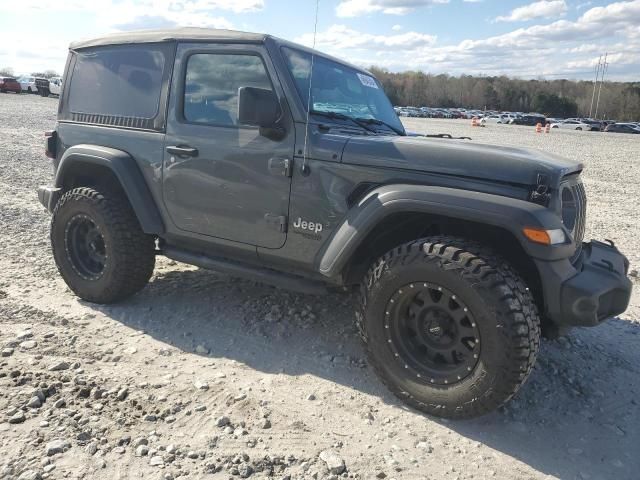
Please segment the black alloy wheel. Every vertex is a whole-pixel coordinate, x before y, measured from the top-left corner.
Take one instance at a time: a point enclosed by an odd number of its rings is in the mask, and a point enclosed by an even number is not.
[[[83,278],[87,280],[96,280],[103,274],[107,261],[107,256],[104,236],[102,234],[99,228],[91,218],[83,214],[78,214],[70,219],[65,228],[65,251],[70,262],[75,271]]]
[[[480,332],[471,313],[467,307],[457,296],[447,289],[436,284],[422,282],[409,284],[397,290],[389,301],[385,314],[385,328],[387,340],[397,360],[417,378],[429,383],[441,385],[459,382],[468,376],[476,366],[480,353]]]

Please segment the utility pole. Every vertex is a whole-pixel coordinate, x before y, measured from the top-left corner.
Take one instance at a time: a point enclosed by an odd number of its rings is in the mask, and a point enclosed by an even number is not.
[[[599,74],[601,65],[602,55],[600,55],[598,63],[595,70],[595,77],[592,96],[591,104],[589,114],[589,118],[592,118],[593,108],[594,103],[597,84]]]
[[[607,63],[607,59],[608,53],[606,53],[605,56],[604,62],[602,68],[602,75],[596,103],[596,104],[595,116],[597,120],[598,113],[598,110],[602,85],[604,81],[604,77],[609,64]]]

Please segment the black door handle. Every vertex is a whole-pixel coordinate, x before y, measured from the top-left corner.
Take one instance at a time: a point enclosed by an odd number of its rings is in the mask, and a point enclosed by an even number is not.
[[[198,149],[186,146],[167,146],[166,151],[170,154],[182,157],[194,157],[198,156]]]

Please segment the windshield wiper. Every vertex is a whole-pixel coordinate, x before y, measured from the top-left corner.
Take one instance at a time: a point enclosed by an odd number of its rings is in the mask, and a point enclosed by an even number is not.
[[[388,123],[382,120],[375,118],[366,118],[358,117],[353,120],[360,122],[368,124],[383,125],[390,129],[400,136],[404,136],[405,133]]]
[[[377,134],[378,132],[374,129],[369,127],[366,123],[362,122],[355,118],[338,112],[332,111],[314,110],[310,110],[309,113],[334,119],[347,120],[368,131]]]
[[[445,134],[442,133],[438,134],[427,134],[421,135],[428,138],[440,138],[453,139],[468,140],[472,140],[471,138],[466,136],[454,137],[450,134]]]

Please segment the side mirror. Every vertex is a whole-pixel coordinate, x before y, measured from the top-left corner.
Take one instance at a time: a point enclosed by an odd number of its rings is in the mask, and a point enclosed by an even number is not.
[[[280,115],[280,107],[276,95],[270,90],[253,87],[239,87],[238,112],[238,124],[257,126],[265,128],[274,128]]]

